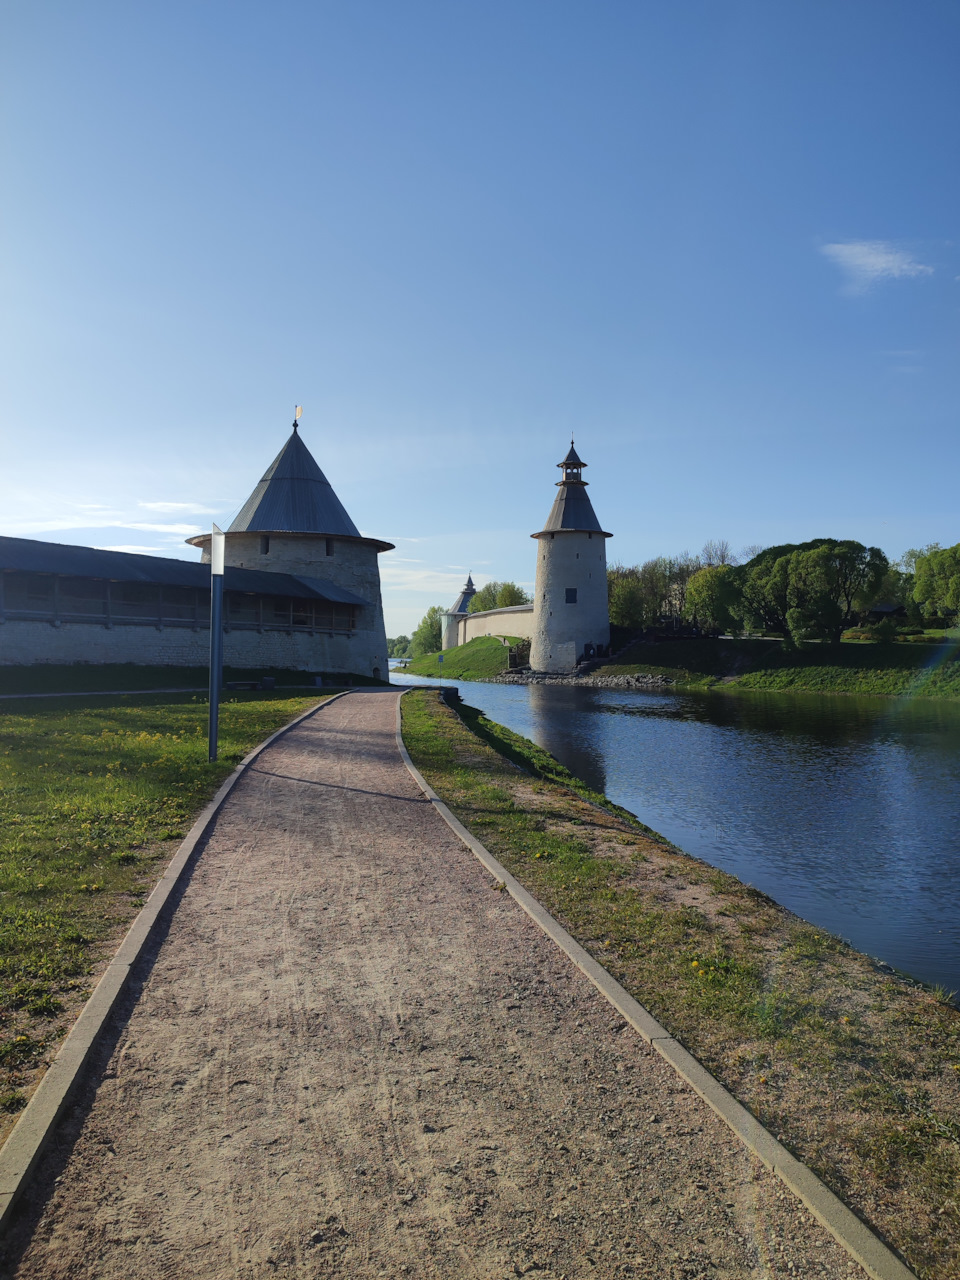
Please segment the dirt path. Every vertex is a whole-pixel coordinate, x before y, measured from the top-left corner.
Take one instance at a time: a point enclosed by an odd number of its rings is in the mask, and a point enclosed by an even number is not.
[[[426,803],[399,759],[394,740],[395,693],[355,693],[328,706],[263,754],[227,800],[163,941],[116,1025],[115,1042],[28,1198],[41,1207],[10,1242],[6,1273],[25,1279],[219,1280],[238,1276],[503,1278],[530,1272],[539,1277],[772,1277],[864,1274],[620,1018],[480,867]]]

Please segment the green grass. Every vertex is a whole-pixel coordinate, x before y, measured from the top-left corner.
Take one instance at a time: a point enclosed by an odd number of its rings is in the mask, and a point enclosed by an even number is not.
[[[960,698],[960,643],[914,645],[891,642],[867,644],[851,641],[835,646],[809,642],[796,649],[774,640],[727,640],[683,639],[633,646],[614,663],[598,668],[596,675],[656,674],[666,676],[686,688],[708,689],[722,683],[725,688],[776,691],[799,691]]]
[[[476,638],[461,646],[457,646],[444,651],[442,667],[438,660],[440,655],[434,654],[412,659],[407,669],[410,673],[423,676],[450,678],[467,680],[488,678],[508,669],[508,649],[497,636]],[[517,637],[506,637],[510,645],[518,643]]]
[[[89,989],[91,972],[113,947],[197,813],[248,750],[316,701],[317,695],[293,697],[279,693],[227,694],[221,709],[219,762],[207,762],[206,704],[192,695],[141,695],[122,698],[26,700],[0,704],[0,1111],[14,1113],[25,1100],[24,1093]]]
[[[142,666],[134,664],[78,664],[37,664],[29,666],[0,666],[0,694],[9,695],[39,693],[72,693],[160,689],[206,689],[208,685],[208,667]],[[325,685],[335,688],[347,684],[376,684],[370,677],[355,675],[346,678],[342,673],[317,673],[267,667],[251,669],[225,667],[224,681],[250,681],[272,676],[279,687],[314,685],[314,674],[323,674]]]
[[[883,972],[840,940],[785,911],[760,892],[674,848],[579,782],[544,751],[467,707],[455,714],[427,690],[403,697],[403,738],[415,763],[453,812],[576,938],[794,1152],[898,1246],[923,1280],[960,1278],[960,1012],[940,994]]]

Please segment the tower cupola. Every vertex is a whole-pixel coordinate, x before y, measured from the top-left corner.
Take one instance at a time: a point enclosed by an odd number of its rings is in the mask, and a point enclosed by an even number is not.
[[[563,481],[558,483],[571,482],[582,482],[582,469],[587,466],[579,457],[576,452],[572,438],[570,449],[563,461],[556,465],[563,470]]]
[[[582,471],[588,465],[580,459],[571,440],[571,446],[565,458],[557,465],[562,471],[562,479],[557,484],[558,492],[543,529],[531,537],[540,538],[562,531],[584,531],[604,538],[612,536],[602,530],[586,491],[587,483],[582,477]]]

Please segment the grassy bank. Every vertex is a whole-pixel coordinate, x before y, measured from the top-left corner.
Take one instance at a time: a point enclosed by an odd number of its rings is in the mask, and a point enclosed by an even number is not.
[[[775,640],[726,640],[686,639],[636,645],[618,657],[617,663],[600,666],[596,675],[656,674],[666,676],[685,687],[706,689],[721,684],[728,688],[898,695],[950,698],[960,698],[960,642],[920,645],[889,642],[864,644],[852,641],[833,646],[810,642],[796,649]]]
[[[900,1251],[924,1280],[959,1280],[960,1271],[960,1014],[944,997],[885,971],[837,939],[790,914],[762,894],[665,843],[616,806],[597,807],[597,798],[547,754],[468,707],[456,716],[430,691],[417,691],[403,699],[403,736],[415,763],[458,817],[564,925],[594,955],[761,1120]]]
[[[488,678],[508,669],[508,649],[499,637],[490,636],[477,638],[461,646],[457,646],[444,651],[442,667],[439,661],[440,654],[432,654],[412,659],[407,669],[412,674],[437,678],[441,677],[467,680]],[[517,643],[517,637],[506,637],[511,645]]]
[[[208,685],[208,667],[143,666],[135,664],[44,664],[26,666],[0,666],[0,695],[98,692],[162,689],[206,689]],[[286,669],[264,668],[248,669],[225,667],[224,681],[258,681],[265,676],[273,677],[278,688],[301,687],[314,684],[314,673]],[[371,678],[357,675],[345,678],[342,673],[327,673],[323,675],[325,685],[336,687],[346,684],[376,684]]]
[[[221,709],[219,762],[207,762],[206,704],[188,694],[0,703],[0,1135],[9,1128],[126,929],[198,812],[241,758],[258,743],[318,699],[261,693],[228,695]]]

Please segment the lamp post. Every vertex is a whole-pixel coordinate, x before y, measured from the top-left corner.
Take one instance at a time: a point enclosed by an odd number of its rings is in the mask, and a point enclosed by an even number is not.
[[[208,759],[211,763],[217,760],[218,742],[219,702],[222,683],[223,653],[223,628],[222,624],[224,564],[225,554],[225,534],[213,523],[211,545],[211,605],[210,630]]]

